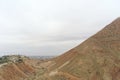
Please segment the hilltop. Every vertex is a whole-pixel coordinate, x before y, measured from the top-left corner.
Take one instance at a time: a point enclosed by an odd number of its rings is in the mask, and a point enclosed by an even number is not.
[[[12,62],[23,62],[23,60],[28,59],[28,57],[19,55],[8,55],[0,57],[0,64]]]

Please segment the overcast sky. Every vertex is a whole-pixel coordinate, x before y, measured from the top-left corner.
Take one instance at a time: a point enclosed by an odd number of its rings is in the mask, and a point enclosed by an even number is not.
[[[3,55],[12,54],[33,55],[59,55],[74,47],[79,44],[92,35],[104,27],[116,18],[120,16],[120,0],[0,0],[0,56]]]

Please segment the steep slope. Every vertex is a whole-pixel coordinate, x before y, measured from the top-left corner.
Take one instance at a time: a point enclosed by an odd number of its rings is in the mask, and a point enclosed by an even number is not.
[[[78,46],[69,51],[62,55],[54,59],[55,63],[50,69],[50,73],[49,73],[52,80],[59,80],[59,79],[60,77],[64,79],[60,79],[61,80],[120,80],[120,18],[118,18],[99,32],[94,35]],[[72,77],[70,76],[74,76],[75,78]]]

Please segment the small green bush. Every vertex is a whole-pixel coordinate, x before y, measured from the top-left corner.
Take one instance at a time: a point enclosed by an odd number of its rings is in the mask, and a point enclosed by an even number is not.
[[[5,57],[0,57],[0,64],[1,64],[5,63],[9,61],[7,57],[3,56]]]

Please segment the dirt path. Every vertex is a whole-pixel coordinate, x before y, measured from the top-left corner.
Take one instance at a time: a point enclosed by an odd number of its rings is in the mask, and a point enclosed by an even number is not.
[[[68,78],[70,79],[68,80],[80,80],[80,78],[78,78],[68,73],[64,72],[60,72],[57,74],[62,75],[63,75]]]

